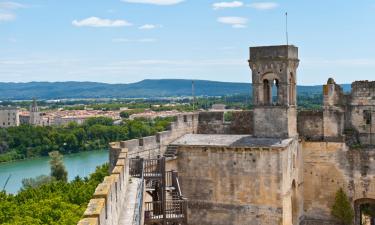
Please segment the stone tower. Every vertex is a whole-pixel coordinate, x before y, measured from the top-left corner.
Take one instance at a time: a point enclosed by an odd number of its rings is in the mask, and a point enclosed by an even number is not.
[[[34,98],[32,103],[30,107],[30,119],[29,123],[32,125],[40,125],[41,123],[41,118],[38,106],[37,105],[36,99]]]
[[[254,136],[259,137],[288,138],[297,135],[297,121],[296,117],[297,113],[296,109],[297,105],[296,96],[296,73],[299,62],[298,55],[298,48],[291,45],[283,45],[281,46],[251,47],[249,64],[252,71],[253,97],[254,113]]]

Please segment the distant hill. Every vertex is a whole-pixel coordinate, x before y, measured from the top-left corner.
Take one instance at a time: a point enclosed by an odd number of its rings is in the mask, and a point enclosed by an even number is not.
[[[91,82],[40,82],[18,83],[0,83],[0,100],[25,100],[34,97],[41,99],[83,98],[130,98],[143,97],[147,98],[158,97],[187,96],[191,96],[191,80],[175,79],[163,79],[159,80],[144,80],[136,83],[124,84],[111,84]],[[196,80],[195,83],[195,94],[198,96],[218,96],[240,94],[251,94],[251,84],[247,83],[238,83]],[[298,86],[298,92],[301,94],[320,94],[323,88],[320,86]],[[350,91],[350,85],[346,83],[343,87],[345,91]]]

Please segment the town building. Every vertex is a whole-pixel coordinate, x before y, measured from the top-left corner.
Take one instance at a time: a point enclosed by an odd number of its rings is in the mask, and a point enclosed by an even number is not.
[[[20,125],[19,114],[19,108],[15,107],[4,107],[0,108],[0,127],[5,128],[9,127],[18,126]]]

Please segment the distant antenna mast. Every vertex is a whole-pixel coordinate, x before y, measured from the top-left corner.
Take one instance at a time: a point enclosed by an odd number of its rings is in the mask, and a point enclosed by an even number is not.
[[[193,104],[193,112],[195,109],[195,83],[196,82],[192,81],[192,90]]]
[[[285,29],[286,27],[286,39],[287,47],[289,45],[288,34],[288,14],[286,11],[285,16],[286,22],[285,26],[286,25]]]

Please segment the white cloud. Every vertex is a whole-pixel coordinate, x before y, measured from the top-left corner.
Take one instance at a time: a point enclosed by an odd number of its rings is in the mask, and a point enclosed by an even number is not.
[[[111,40],[113,41],[112,42],[116,43],[120,43],[135,42],[145,43],[156,42],[157,40],[153,38],[148,38],[136,39],[120,38],[115,38]]]
[[[13,38],[8,38],[7,41],[11,43],[16,43],[17,41],[17,39]]]
[[[6,2],[0,2],[0,9],[13,9],[26,8],[26,5],[20,3],[8,1]]]
[[[253,3],[249,4],[249,7],[259,10],[268,10],[277,8],[279,5],[278,3],[272,2],[256,2],[258,3]]]
[[[145,30],[149,30],[163,27],[160,25],[149,24],[145,24],[141,26],[137,29]]]
[[[216,20],[221,23],[230,25],[234,28],[245,28],[248,21],[248,19],[243,17],[220,17]]]
[[[139,39],[138,42],[156,42],[156,39],[150,38],[142,38],[144,39]]]
[[[373,58],[366,58],[340,59],[334,59],[314,58],[307,58],[303,60],[302,59],[303,64],[307,66],[331,66],[332,68],[332,65],[339,67],[375,67],[375,59]]]
[[[0,22],[5,22],[12,21],[16,19],[16,15],[11,13],[0,13]]]
[[[132,40],[125,38],[114,38],[113,37],[112,42],[118,43],[127,42],[131,42]]]
[[[244,5],[243,2],[239,1],[234,1],[232,2],[219,2],[215,3],[212,5],[215,10],[227,8],[233,8],[242,7]]]
[[[71,23],[75,26],[80,27],[86,26],[91,27],[116,27],[131,26],[132,24],[125,20],[116,20],[104,19],[96,17],[91,17],[81,20],[75,20]]]
[[[173,5],[178,4],[184,1],[185,0],[122,0],[122,2],[131,3],[138,3],[145,4],[162,5]]]

